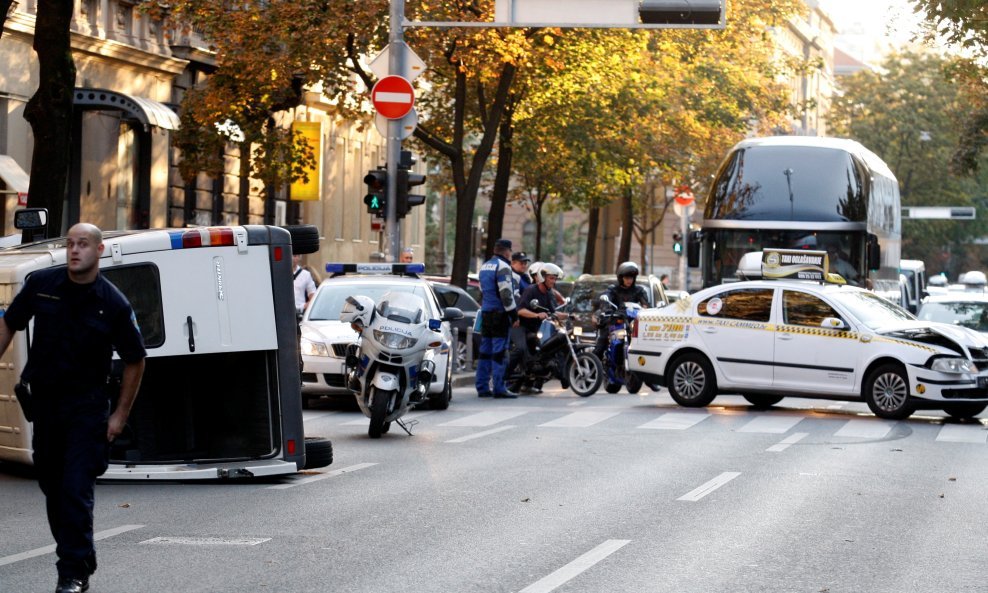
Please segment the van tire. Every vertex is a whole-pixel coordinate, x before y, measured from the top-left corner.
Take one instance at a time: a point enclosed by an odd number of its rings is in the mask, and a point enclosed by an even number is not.
[[[329,466],[333,461],[333,450],[331,440],[319,437],[305,437],[305,460],[304,469],[314,469]]]
[[[314,225],[284,225],[283,228],[289,232],[292,238],[292,253],[300,255],[314,253],[319,251],[319,229]]]

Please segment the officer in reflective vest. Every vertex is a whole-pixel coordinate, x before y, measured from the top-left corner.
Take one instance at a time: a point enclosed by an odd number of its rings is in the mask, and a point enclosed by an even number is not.
[[[508,391],[505,382],[505,375],[508,359],[507,355],[510,331],[513,326],[517,326],[518,318],[515,296],[516,288],[510,263],[512,245],[510,240],[500,239],[495,243],[494,256],[480,267],[479,278],[482,296],[481,309],[481,341],[476,378],[476,388],[479,397],[516,398],[518,394]]]

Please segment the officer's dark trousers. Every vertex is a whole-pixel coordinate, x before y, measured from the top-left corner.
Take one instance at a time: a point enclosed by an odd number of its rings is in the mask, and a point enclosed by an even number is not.
[[[108,443],[106,439],[108,412],[108,402],[105,395],[96,393],[83,397],[73,393],[40,393],[35,389],[37,408],[33,429],[34,462],[38,473],[39,484],[46,497],[47,515],[51,532],[56,542],[57,568],[60,578],[85,579],[95,571],[97,566],[93,537],[94,486],[97,477],[106,471],[108,464]]]

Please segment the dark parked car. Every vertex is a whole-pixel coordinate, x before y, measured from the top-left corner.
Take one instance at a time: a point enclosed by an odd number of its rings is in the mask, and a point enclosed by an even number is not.
[[[463,318],[456,321],[451,322],[452,327],[458,334],[458,348],[457,357],[460,369],[464,368],[467,360],[467,345],[468,333],[474,325],[476,317],[479,313],[480,305],[467,291],[455,285],[448,284],[434,279],[431,283],[440,303],[444,308],[452,306],[460,309],[463,313]],[[480,341],[479,336],[474,336],[473,343],[473,360],[477,360]]]
[[[616,277],[610,274],[606,275],[597,275],[583,274],[574,282],[569,303],[562,308],[573,316],[575,326],[581,328],[585,339],[595,337],[597,329],[592,319],[592,314],[598,307],[598,297],[607,291],[608,287],[616,283]],[[644,287],[649,300],[649,307],[657,307],[670,303],[658,277],[651,275],[638,275],[637,284]]]

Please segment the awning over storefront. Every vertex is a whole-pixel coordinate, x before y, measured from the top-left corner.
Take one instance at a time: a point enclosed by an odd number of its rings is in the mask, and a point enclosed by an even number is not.
[[[30,177],[13,158],[7,155],[0,155],[0,178],[6,184],[7,192],[22,194],[27,194],[29,186]]]
[[[76,88],[74,92],[74,104],[77,108],[116,109],[124,112],[147,127],[153,126],[169,130],[177,130],[180,126],[179,116],[165,104],[149,99],[101,89],[94,89]]]

